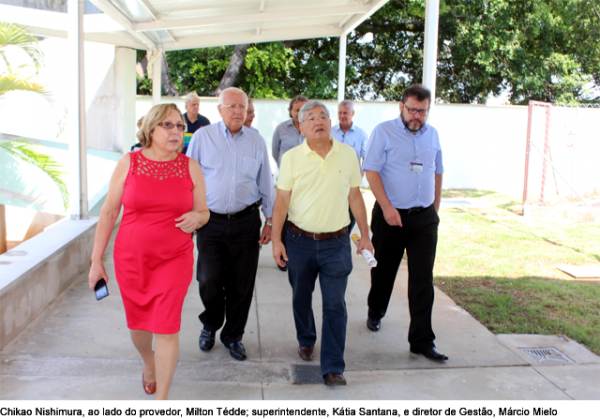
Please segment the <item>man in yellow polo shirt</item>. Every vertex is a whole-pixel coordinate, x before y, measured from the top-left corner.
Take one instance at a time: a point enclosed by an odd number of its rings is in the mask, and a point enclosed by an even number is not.
[[[278,184],[278,192],[273,214],[273,255],[276,263],[280,266],[287,262],[289,280],[293,290],[293,311],[299,346],[298,353],[301,358],[308,361],[312,359],[317,335],[312,307],[312,294],[319,275],[323,304],[321,355],[321,370],[325,384],[330,386],[347,384],[343,374],[345,367],[343,356],[345,347],[347,316],[345,298],[348,276],[352,270],[351,247],[348,227],[350,223],[349,206],[355,216],[362,237],[357,250],[367,249],[373,251],[369,235],[364,202],[359,188],[362,180],[356,155],[352,147],[339,143],[330,136],[331,124],[329,112],[321,101],[308,101],[300,110],[299,117],[301,133],[307,137],[302,144],[285,153],[281,161]],[[286,235],[286,248],[281,241],[281,232],[287,212],[289,216],[289,225]]]

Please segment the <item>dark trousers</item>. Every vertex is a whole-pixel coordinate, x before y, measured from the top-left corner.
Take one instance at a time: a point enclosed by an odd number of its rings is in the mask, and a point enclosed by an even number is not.
[[[408,338],[411,348],[417,350],[434,347],[435,336],[432,329],[431,320],[434,299],[433,274],[438,232],[439,218],[433,205],[418,213],[409,214],[404,210],[399,210],[403,226],[391,226],[386,222],[380,205],[376,202],[372,214],[372,240],[378,265],[371,269],[371,287],[368,297],[368,316],[377,320],[385,316],[391,296],[398,269],[405,249],[409,260],[408,295],[409,308],[411,319]]]
[[[259,243],[261,222],[258,208],[249,214],[231,220],[212,216],[207,224],[198,230],[197,239],[198,252],[197,277],[199,284],[199,294],[206,310],[198,316],[207,331],[215,332],[221,328],[225,322],[220,338],[225,345],[242,340],[251,304],[259,257]]]
[[[293,291],[293,310],[298,342],[300,346],[315,345],[317,337],[312,306],[312,294],[314,290],[317,277],[319,277],[322,297],[323,313],[321,347],[321,371],[323,375],[333,372],[338,373],[343,373],[345,368],[344,355],[346,335],[347,315],[345,299],[348,277],[352,270],[352,263],[349,234],[347,233],[339,237],[326,240],[315,240],[304,236],[288,228],[287,234],[288,275]]]

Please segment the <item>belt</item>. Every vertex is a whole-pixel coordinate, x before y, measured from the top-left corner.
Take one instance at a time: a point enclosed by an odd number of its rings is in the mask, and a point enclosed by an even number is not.
[[[262,202],[262,198],[258,201],[239,212],[226,214],[222,214],[210,211],[210,216],[213,217],[227,219],[234,219],[251,213],[261,207]]]
[[[399,209],[397,210],[401,213],[408,214],[417,213],[421,212],[430,208],[431,206],[429,207],[415,207],[407,209]]]
[[[335,232],[323,233],[313,233],[302,230],[291,222],[289,222],[289,228],[298,233],[307,237],[311,238],[315,240],[323,240],[340,237],[341,235],[345,234],[349,231],[347,226]]]

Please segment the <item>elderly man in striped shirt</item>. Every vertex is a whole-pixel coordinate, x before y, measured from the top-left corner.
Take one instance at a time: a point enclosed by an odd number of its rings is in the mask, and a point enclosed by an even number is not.
[[[211,214],[210,221],[197,232],[198,259],[197,274],[200,296],[206,310],[198,316],[203,325],[199,341],[201,351],[209,351],[214,346],[216,332],[223,326],[219,339],[229,350],[234,359],[244,361],[247,356],[242,340],[249,312],[258,264],[260,245],[269,243],[271,239],[271,219],[274,202],[274,189],[266,144],[258,132],[244,126],[249,97],[241,90],[236,88],[227,88],[219,95],[218,110],[223,120],[197,131],[191,140],[187,155],[200,163],[206,183],[207,203]],[[261,207],[266,221],[261,235],[261,221],[259,211]]]

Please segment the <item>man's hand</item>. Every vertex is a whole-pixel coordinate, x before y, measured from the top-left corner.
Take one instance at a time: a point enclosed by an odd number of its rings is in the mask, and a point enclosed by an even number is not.
[[[386,222],[391,226],[398,226],[402,227],[402,224],[401,217],[397,209],[390,205],[389,207],[383,208],[382,206],[382,208]]]
[[[281,267],[285,267],[288,260],[288,259],[285,247],[281,241],[282,240],[280,240],[275,241],[274,239],[273,244],[273,256],[275,261],[277,265]]]
[[[371,239],[367,236],[368,237],[361,237],[359,242],[358,243],[358,250],[357,255],[361,255],[363,250],[367,250],[372,253],[371,254],[375,253],[375,247],[373,247],[373,243],[371,243]]]
[[[266,224],[265,224],[263,228],[261,236],[259,242],[261,244],[267,244],[271,241],[271,237],[272,227]]]
[[[193,233],[196,229],[200,227],[200,215],[193,211],[191,211],[182,215],[175,220],[176,224],[175,227],[180,229],[184,232],[188,234]]]

